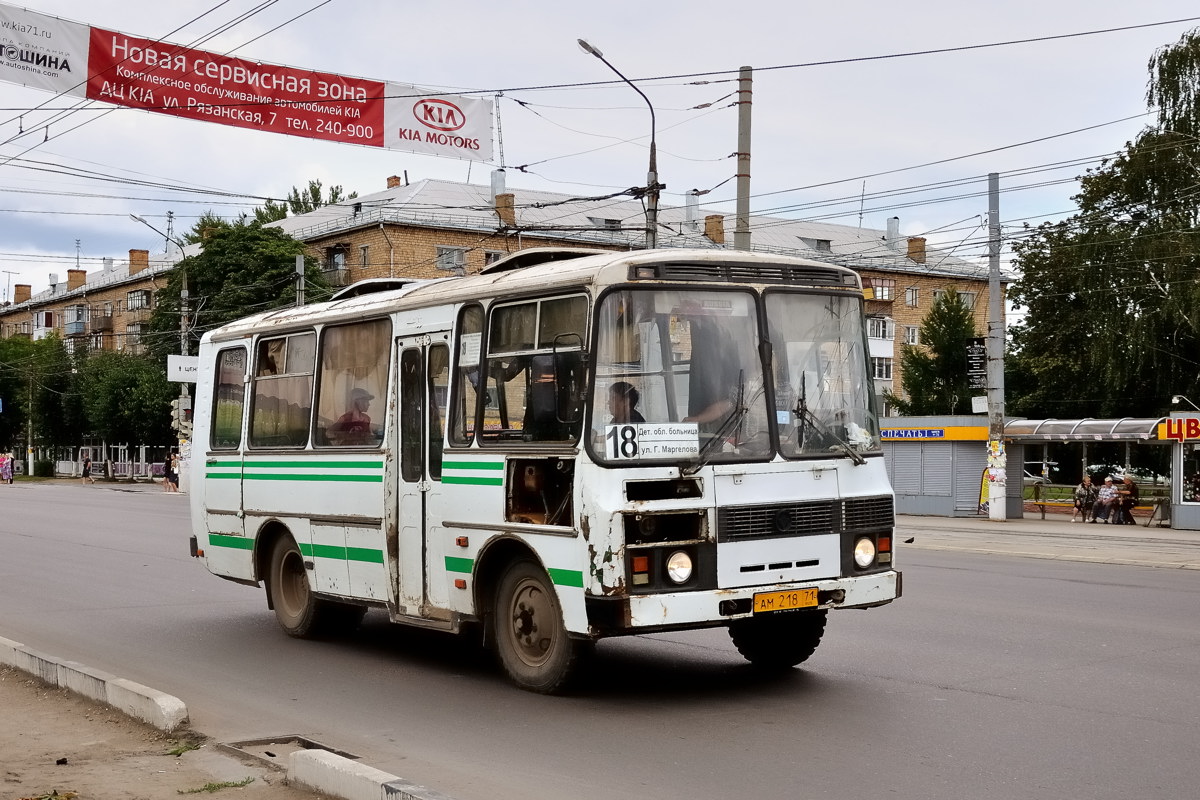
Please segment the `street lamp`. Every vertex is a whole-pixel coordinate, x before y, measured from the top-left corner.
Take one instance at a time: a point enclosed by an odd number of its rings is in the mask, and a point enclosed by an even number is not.
[[[181,278],[180,305],[181,318],[180,325],[180,339],[181,355],[189,355],[188,330],[190,326],[189,311],[189,294],[186,267],[182,267],[180,272]],[[130,213],[130,218],[141,223],[165,238],[167,242],[175,245],[180,251],[180,258],[184,257],[184,244],[168,234],[164,233],[140,216]]]
[[[1200,408],[1196,404],[1186,397],[1182,395],[1177,394],[1172,396],[1171,401],[1172,405],[1178,405],[1181,401],[1186,403],[1199,412]]]
[[[604,58],[602,52],[583,39],[577,39],[578,44],[584,52],[597,58],[640,95],[649,108],[651,120],[651,128],[646,197],[647,198],[646,217],[647,230],[645,243],[648,249],[655,249],[657,242],[657,219],[659,192],[664,186],[660,186],[658,182],[656,151],[656,123],[654,107],[645,93]]]

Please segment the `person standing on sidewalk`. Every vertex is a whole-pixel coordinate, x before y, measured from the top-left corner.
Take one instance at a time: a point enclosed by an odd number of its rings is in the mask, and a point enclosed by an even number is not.
[[[1082,482],[1074,489],[1074,505],[1071,522],[1081,521],[1086,523],[1092,513],[1097,495],[1097,489],[1093,484],[1090,476],[1084,475]],[[1075,518],[1081,516],[1079,520]]]

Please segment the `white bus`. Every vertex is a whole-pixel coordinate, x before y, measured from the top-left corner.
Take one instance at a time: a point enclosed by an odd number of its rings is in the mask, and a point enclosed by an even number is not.
[[[885,472],[866,344],[861,281],[850,269],[804,260],[729,251],[665,250],[621,253],[549,249],[518,252],[472,276],[422,281],[369,281],[347,288],[328,302],[259,314],[207,333],[201,341],[192,451],[192,551],[214,575],[266,589],[267,601],[287,635],[305,637],[356,626],[368,608],[384,609],[392,621],[454,632],[480,628],[508,678],[523,689],[552,693],[565,687],[598,638],[725,625],[742,656],[765,668],[790,668],[810,657],[822,638],[828,610],[880,606],[901,596],[901,576],[892,562],[893,495]]]

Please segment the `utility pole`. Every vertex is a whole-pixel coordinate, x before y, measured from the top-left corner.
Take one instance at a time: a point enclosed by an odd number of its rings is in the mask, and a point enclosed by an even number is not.
[[[295,260],[296,284],[296,306],[301,308],[305,303],[305,287],[304,283],[305,263],[305,258],[303,254],[297,254]]]
[[[1003,301],[1001,294],[1000,265],[1001,235],[999,212],[999,173],[988,173],[989,220],[989,304],[987,345],[989,422],[988,461],[989,492],[988,497],[989,518],[994,521],[1006,520],[1007,461],[1004,437],[1004,328]]]
[[[752,66],[742,66],[739,71],[738,94],[738,133],[736,183],[736,217],[734,237],[734,250],[751,251],[751,235],[749,221],[750,189],[752,88]]]

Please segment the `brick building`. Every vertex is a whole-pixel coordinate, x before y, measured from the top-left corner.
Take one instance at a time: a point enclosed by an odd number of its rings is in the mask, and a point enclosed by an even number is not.
[[[489,187],[430,179],[411,184],[398,177],[387,178],[386,189],[272,223],[307,244],[311,255],[320,260],[331,285],[342,286],[368,278],[399,277],[427,278],[474,272],[506,254],[531,247],[571,245],[611,249],[637,249],[643,246],[645,218],[642,202],[621,197],[583,198],[549,192],[507,191],[503,171],[497,171]],[[920,344],[918,329],[939,294],[952,286],[973,304],[978,332],[986,332],[988,286],[986,265],[957,258],[952,253],[927,246],[925,238],[900,236],[898,218],[891,218],[885,231],[770,217],[753,217],[751,223],[753,250],[831,261],[858,270],[866,286],[872,366],[878,392],[899,389],[898,358],[903,343]],[[139,352],[142,328],[166,275],[180,256],[178,249],[151,260],[147,251],[131,250],[127,264],[107,263],[98,274],[69,269],[67,281],[31,298],[28,285],[17,284],[12,304],[0,309],[0,336],[24,335],[39,338],[54,330],[70,344],[86,335],[90,348]],[[733,217],[701,209],[692,195],[684,207],[660,207],[658,247],[731,248]]]

